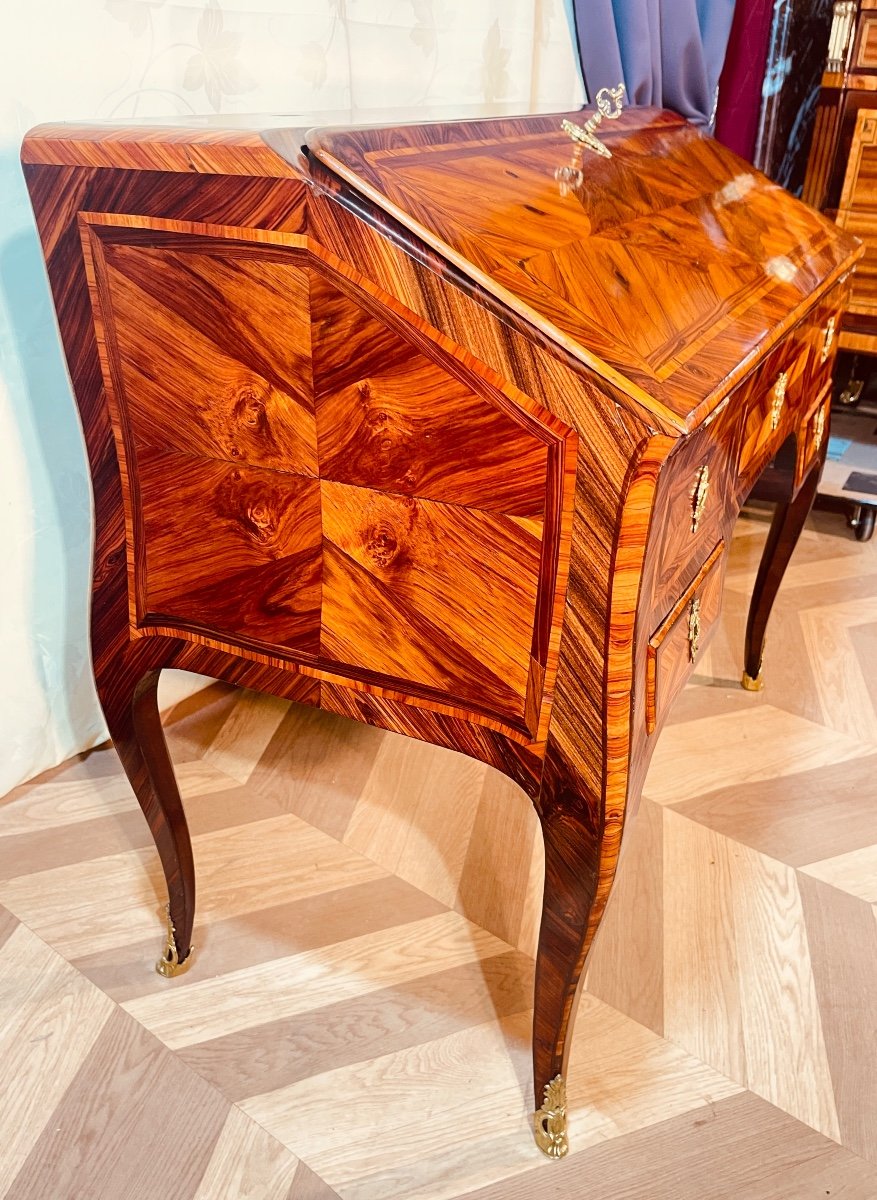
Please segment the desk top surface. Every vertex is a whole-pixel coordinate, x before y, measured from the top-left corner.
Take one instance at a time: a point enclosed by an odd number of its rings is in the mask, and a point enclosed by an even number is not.
[[[580,183],[563,191],[554,174],[571,161],[574,143],[560,128],[564,116],[580,124],[591,112],[314,129],[302,117],[238,119],[233,130],[221,118],[166,127],[47,125],[28,134],[22,155],[24,162],[298,177],[331,172],[421,239],[507,308],[510,319],[537,329],[632,398],[641,412],[653,412],[660,425],[685,430],[699,423],[830,285],[852,267],[862,250],[854,239],[777,186],[725,148],[670,112],[632,107],[596,130],[612,157],[583,152]],[[300,152],[306,135],[310,161]]]
[[[712,404],[858,255],[855,240],[673,113],[629,108],[616,121],[605,121],[596,132],[613,157],[584,152],[579,183],[564,192],[555,178],[556,169],[570,163],[573,143],[561,129],[562,114],[455,123],[311,131],[307,146],[320,160],[530,322],[664,418],[690,422],[702,406]]]

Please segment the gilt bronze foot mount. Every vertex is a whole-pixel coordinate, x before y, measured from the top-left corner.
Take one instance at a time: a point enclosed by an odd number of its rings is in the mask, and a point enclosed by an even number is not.
[[[166,905],[167,932],[166,943],[164,952],[156,963],[156,970],[158,974],[166,978],[172,978],[185,972],[191,964],[192,954],[191,950],[184,960],[180,962],[176,940],[176,933],[170,912],[170,905]]]
[[[566,1104],[567,1106],[566,1087],[563,1076],[559,1074],[544,1086],[544,1100],[542,1106],[534,1115],[534,1129],[536,1143],[540,1150],[550,1158],[560,1159],[568,1153],[569,1147],[567,1135]]]

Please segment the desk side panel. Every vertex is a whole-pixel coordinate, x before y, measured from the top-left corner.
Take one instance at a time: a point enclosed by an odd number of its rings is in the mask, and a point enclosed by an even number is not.
[[[305,206],[303,185],[286,181],[181,175],[30,164],[25,172],[43,245],[61,333],[85,435],[94,489],[96,514],[92,618],[94,666],[97,677],[113,677],[115,689],[122,695],[143,672],[174,665],[306,703],[316,704],[366,722],[460,750],[498,767],[532,794],[538,785],[542,746],[530,735],[518,735],[514,745],[487,720],[479,725],[445,712],[415,708],[390,691],[346,696],[343,686],[322,679],[273,653],[240,656],[240,648],[194,632],[186,639],[158,629],[155,636],[131,639],[125,507],[117,447],[102,373],[80,236],[80,214],[105,214],[179,225],[235,227],[256,242],[263,234],[296,239],[304,233]]]

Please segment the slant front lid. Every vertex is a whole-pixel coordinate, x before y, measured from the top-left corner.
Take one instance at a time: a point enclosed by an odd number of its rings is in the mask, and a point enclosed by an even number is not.
[[[685,429],[704,416],[753,362],[858,255],[858,243],[673,113],[629,108],[615,121],[604,121],[596,134],[613,155],[609,159],[584,150],[580,183],[564,192],[554,173],[571,162],[575,144],[560,128],[564,114],[396,127],[310,131],[307,146],[329,168],[393,216],[531,323],[628,393],[663,424]]]

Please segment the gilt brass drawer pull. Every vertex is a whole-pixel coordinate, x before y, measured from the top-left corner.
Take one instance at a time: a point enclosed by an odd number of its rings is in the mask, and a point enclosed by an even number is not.
[[[708,465],[704,465],[699,470],[695,478],[695,483],[691,494],[692,498],[692,513],[691,530],[692,534],[696,533],[706,507],[708,491],[710,482]]]
[[[823,343],[821,355],[821,363],[825,363],[830,353],[834,340],[836,324],[836,319],[833,315],[828,321],[823,333]]]
[[[814,446],[817,453],[820,450],[823,439],[824,433],[826,414],[824,405],[815,416],[813,428]]]
[[[781,372],[776,381],[773,388],[773,397],[771,407],[771,429],[774,431],[778,428],[782,411],[784,405],[788,380],[788,376],[787,372]]]
[[[700,598],[694,597],[691,602],[688,627],[689,656],[691,663],[695,662],[698,650],[701,630],[700,621],[700,611],[701,603]]]

